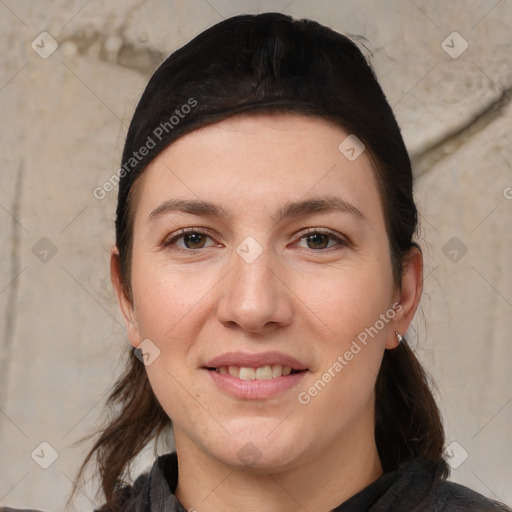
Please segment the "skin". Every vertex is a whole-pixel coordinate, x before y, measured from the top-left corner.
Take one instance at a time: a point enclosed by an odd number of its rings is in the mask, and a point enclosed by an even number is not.
[[[398,344],[395,332],[406,333],[417,307],[422,291],[422,253],[412,248],[404,267],[401,290],[394,284],[383,212],[372,166],[366,152],[351,162],[337,148],[348,134],[323,120],[294,114],[237,116],[187,134],[170,145],[151,162],[143,175],[136,202],[131,278],[132,303],[122,289],[117,248],[112,250],[111,273],[130,343],[136,348],[146,338],[157,346],[161,354],[146,369],[153,391],[173,423],[179,463],[179,479],[176,495],[185,508],[206,512],[222,510],[295,511],[323,512],[333,509],[383,474],[374,438],[374,385],[385,349],[393,349]],[[266,399],[251,400],[235,398],[219,390],[202,366],[213,357],[232,351],[258,353],[273,349],[293,356],[305,364],[309,370],[298,386]],[[397,302],[402,308],[306,406],[298,401],[299,392],[307,391],[350,346],[360,332],[372,325]],[[364,216],[364,221],[351,213],[332,211],[287,218],[277,223],[272,217],[285,203],[329,195],[338,197],[356,207]],[[156,208],[172,198],[209,200],[223,207],[230,215],[222,219],[182,212],[169,212],[149,218]],[[248,235],[254,238],[263,249],[259,257],[249,264],[235,250]],[[180,238],[167,247],[163,244],[183,228],[209,229],[212,237]],[[308,239],[303,229],[332,230],[339,239],[319,236]],[[258,449],[249,465],[237,453],[249,443]]]

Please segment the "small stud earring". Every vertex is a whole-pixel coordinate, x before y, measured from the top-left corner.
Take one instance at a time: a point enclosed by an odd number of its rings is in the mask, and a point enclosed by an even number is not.
[[[395,334],[399,343],[400,344],[404,342],[405,341],[403,336],[399,333],[395,331]]]

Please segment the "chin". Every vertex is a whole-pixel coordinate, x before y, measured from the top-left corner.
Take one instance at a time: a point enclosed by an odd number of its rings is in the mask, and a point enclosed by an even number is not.
[[[236,425],[230,425],[229,431],[233,434],[227,437],[221,454],[218,449],[214,450],[215,458],[227,465],[239,469],[244,468],[265,471],[283,469],[302,455],[304,438],[303,429],[292,429],[290,424],[286,425],[287,420],[272,418],[253,418],[244,420],[238,419]],[[297,442],[298,438],[302,442]]]
[[[291,453],[286,449],[279,450],[271,452],[267,446],[262,450],[249,440],[237,451],[228,455],[224,452],[220,454],[218,460],[227,466],[239,471],[244,469],[251,472],[265,474],[282,471],[291,466],[297,458],[298,454]]]

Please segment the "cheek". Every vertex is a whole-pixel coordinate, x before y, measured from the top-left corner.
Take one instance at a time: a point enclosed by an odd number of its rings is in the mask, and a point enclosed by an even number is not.
[[[324,272],[297,279],[295,283],[297,294],[301,302],[317,316],[319,332],[329,333],[338,349],[342,348],[338,340],[352,340],[360,333],[374,325],[381,315],[386,313],[390,305],[392,282],[389,269],[376,260],[372,262],[365,262],[363,266],[348,265],[341,269],[328,269]]]
[[[367,288],[365,293],[359,291],[361,283],[348,280],[341,280],[337,282],[333,280],[332,286],[345,285],[345,292],[332,295],[330,299],[318,296],[318,311],[323,323],[329,326],[329,334],[322,337],[320,333],[320,327],[315,327],[310,331],[319,357],[319,363],[305,386],[298,391],[299,407],[304,408],[303,412],[314,417],[323,417],[327,422],[324,427],[326,436],[335,436],[339,429],[358,419],[364,412],[373,410],[372,400],[374,395],[374,388],[385,348],[385,338],[386,328],[373,330],[381,315],[385,313],[387,305],[384,294],[377,290]],[[374,281],[368,280],[367,286]]]
[[[132,267],[132,283],[134,302],[136,306],[136,317],[141,339],[150,339],[160,350],[160,356],[146,369],[150,383],[158,400],[176,424],[180,424],[188,418],[201,414],[201,408],[197,400],[201,400],[199,394],[192,388],[190,378],[190,369],[187,365],[188,358],[194,354],[194,345],[207,319],[210,309],[207,304],[210,292],[215,284],[213,276],[209,279],[207,273],[188,270],[184,267],[172,267],[152,255],[139,254],[134,257]]]
[[[345,268],[343,272],[331,272],[330,276],[316,276],[316,279],[302,283],[298,295],[304,299],[303,315],[309,318],[309,331],[316,351],[321,354],[315,373],[314,390],[310,386],[306,391],[311,397],[315,397],[317,407],[339,406],[343,408],[361,405],[370,397],[381,362],[385,346],[385,337],[389,327],[388,323],[394,316],[390,302],[391,276],[388,268],[376,260],[373,264],[368,264],[363,268]],[[322,392],[326,388],[330,389],[326,392]]]
[[[132,285],[137,321],[142,337],[163,341],[165,339],[181,340],[190,336],[194,331],[200,327],[201,313],[204,308],[204,304],[215,283],[213,279],[209,280],[207,274],[182,267],[178,268],[173,268],[163,262],[143,256],[134,259],[132,269]]]

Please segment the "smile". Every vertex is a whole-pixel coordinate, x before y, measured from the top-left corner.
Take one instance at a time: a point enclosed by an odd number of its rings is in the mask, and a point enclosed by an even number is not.
[[[300,372],[297,370],[293,369],[289,366],[283,366],[278,364],[272,365],[268,364],[257,368],[241,366],[236,366],[232,365],[228,366],[222,366],[215,368],[207,368],[211,371],[215,371],[221,374],[228,374],[236,378],[243,380],[268,380]]]
[[[257,369],[249,367],[234,367],[233,374],[235,369],[239,376],[234,376],[229,373],[229,366],[226,372],[220,368],[204,368],[205,374],[209,376],[213,385],[222,393],[240,400],[268,399],[279,396],[283,393],[289,392],[298,387],[309,372],[307,370],[295,371],[287,367],[288,374],[274,377],[260,379],[256,378],[256,373]],[[268,377],[268,369],[264,370]]]

